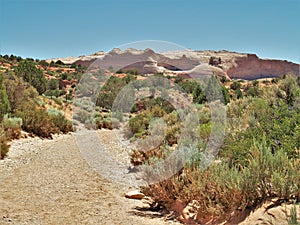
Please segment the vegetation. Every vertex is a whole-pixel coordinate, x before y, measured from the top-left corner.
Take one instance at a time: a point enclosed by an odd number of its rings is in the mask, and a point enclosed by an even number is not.
[[[186,163],[185,167],[172,177],[157,184],[153,184],[143,189],[144,193],[152,197],[156,204],[169,210],[174,210],[174,203],[181,202],[184,206],[195,199],[200,205],[197,215],[197,222],[205,223],[213,218],[213,223],[218,223],[228,219],[230,214],[243,211],[247,209],[254,209],[268,200],[276,198],[280,201],[300,201],[300,110],[299,106],[300,100],[300,94],[299,77],[286,76],[279,79],[276,84],[263,82],[263,87],[260,82],[244,83],[236,81],[228,84],[230,89],[219,83],[227,105],[227,127],[224,142],[217,157],[220,163],[213,164],[207,168],[202,166],[205,155],[201,149],[205,148],[205,143],[209,138],[211,130],[210,111],[207,104],[208,95],[217,96],[216,82],[212,78],[208,83],[210,93],[203,93],[201,85],[189,80],[179,79],[175,81],[192,96],[193,102],[203,104],[199,109],[199,135],[202,141],[195,148],[198,155],[194,155],[190,161]],[[167,131],[164,139],[158,147],[150,151],[132,151],[131,161],[135,166],[152,164],[167,156],[173,147],[177,145],[180,132],[181,123],[175,110],[167,111],[160,108],[152,101],[152,107],[137,107],[136,114],[128,121],[132,139],[140,138],[148,140],[151,136],[150,127],[150,122],[153,117],[160,117],[168,124]]]
[[[46,79],[41,70],[37,68],[35,63],[29,60],[22,60],[15,69],[14,71],[17,76],[22,78],[36,89],[40,95],[46,91],[47,83]]]
[[[119,78],[114,76],[110,77],[100,91],[96,102],[96,105],[103,108],[110,109],[112,108],[112,105],[117,95],[125,85],[129,84],[131,81],[135,80],[135,77],[132,75],[128,75],[123,78]]]
[[[51,138],[54,133],[66,133],[73,130],[71,122],[67,120],[61,112],[57,114],[53,114],[47,111],[47,99],[41,94],[51,91],[59,91],[59,96],[63,95],[63,91],[59,85],[58,79],[53,78],[48,81],[47,82],[45,74],[49,65],[47,62],[30,59],[24,59],[12,55],[11,57],[6,56],[0,57],[0,63],[5,62],[6,64],[11,66],[4,71],[0,72],[0,153],[1,151],[0,157],[1,159],[5,157],[9,149],[8,141],[15,139],[20,138],[22,130],[41,137],[44,138]],[[56,99],[56,103],[50,103],[52,104],[56,104],[61,101]],[[52,76],[56,77],[56,72]]]
[[[131,160],[132,165],[146,168],[168,157],[178,146],[181,154],[187,154],[189,150],[193,150],[194,154],[175,175],[165,180],[142,188],[143,192],[154,200],[154,205],[179,214],[174,207],[179,202],[184,206],[195,200],[199,203],[193,223],[219,223],[229,220],[230,216],[246,210],[252,210],[271,199],[276,199],[280,202],[300,204],[300,78],[290,75],[270,80],[260,81],[233,81],[212,76],[203,82],[199,82],[180,76],[166,76],[162,74],[153,75],[156,79],[144,79],[136,70],[118,71],[106,81],[100,90],[95,80],[95,74],[86,75],[81,86],[76,84],[83,74],[84,68],[78,65],[66,65],[61,61],[48,63],[42,60],[23,59],[15,56],[0,56],[0,62],[11,64],[11,68],[0,72],[0,159],[5,158],[9,148],[8,141],[20,137],[22,130],[44,138],[50,138],[57,133],[66,133],[73,130],[71,122],[67,120],[61,110],[72,102],[77,110],[74,118],[89,128],[100,129],[111,129],[120,127],[123,122],[127,124],[124,135],[132,141],[138,141],[140,149],[132,149]],[[215,161],[210,165],[205,164],[207,160],[205,150],[209,142],[215,139],[210,137],[213,130],[222,127],[220,120],[212,121],[213,113],[211,109],[212,104],[222,101],[226,106],[226,126],[224,138]],[[144,98],[137,98],[129,112],[120,111],[112,112],[114,100],[125,86],[130,87],[132,92],[137,91],[149,94]],[[197,123],[195,127],[190,127],[189,122],[185,131],[182,119],[186,113],[185,108],[186,103],[193,104]],[[189,128],[194,130],[196,143],[182,147],[181,143],[192,143],[193,136],[184,139],[180,138],[184,132],[189,132]],[[292,209],[287,219],[289,224],[298,224],[296,209]],[[186,102],[181,103],[172,86],[183,91]],[[209,64],[213,66],[222,66],[220,58],[211,57]],[[76,88],[82,96],[81,100],[73,98]],[[108,71],[98,70],[99,75],[104,75]],[[109,72],[114,72],[112,66]]]

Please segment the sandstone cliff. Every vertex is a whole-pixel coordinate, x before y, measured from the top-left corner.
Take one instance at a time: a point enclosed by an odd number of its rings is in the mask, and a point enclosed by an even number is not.
[[[299,75],[299,64],[294,63],[286,61],[279,60],[261,59],[253,54],[249,54],[245,57],[236,58],[234,63],[226,70],[227,75],[231,78],[235,78],[248,79],[248,80],[261,78],[272,77],[276,77],[280,76],[284,74],[294,74]]]
[[[276,77],[286,74],[292,74],[299,75],[299,64],[282,60],[262,59],[257,56],[258,55],[225,51],[226,50],[218,51],[194,51],[190,50],[174,51],[162,53],[155,52],[151,49],[140,50],[134,49],[120,50],[122,49],[114,49],[107,53],[101,52],[86,56],[81,56],[77,58],[71,58],[59,59],[66,63],[71,63],[80,64],[87,67],[92,65],[106,69],[112,67],[116,70],[123,69],[123,70],[136,68],[141,73],[169,72],[174,74],[179,73],[183,73],[188,74],[196,71],[200,74],[215,74],[219,76],[226,76],[233,79],[244,79],[249,80],[261,78]]]

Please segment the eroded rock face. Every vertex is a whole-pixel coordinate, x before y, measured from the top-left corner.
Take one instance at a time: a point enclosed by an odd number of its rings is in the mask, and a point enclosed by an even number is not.
[[[293,208],[295,209],[298,220],[299,222],[300,214],[300,207],[299,205],[289,204],[282,203],[282,204],[271,206],[275,203],[273,201],[265,203],[259,208],[254,211],[243,221],[238,224],[243,225],[249,225],[256,224],[260,225],[267,224],[278,224],[282,225],[295,224],[293,223],[288,223],[288,219],[292,221],[292,215],[291,213]]]
[[[198,51],[186,50],[162,53],[157,53],[150,49],[141,50],[131,49],[124,50],[114,49],[111,51],[106,53],[102,52],[86,56],[81,56],[76,59],[73,59],[73,63],[88,67],[92,64],[99,67],[106,69],[112,66],[116,70],[124,68],[125,69],[136,69],[143,74],[161,72],[170,72],[176,74],[184,73],[185,74],[189,74],[195,71],[201,75],[210,75],[214,74],[220,76],[225,76],[232,79],[244,79],[249,80],[261,78],[278,77],[287,74],[292,74],[299,75],[299,64],[294,63],[283,60],[261,59],[256,54],[249,54],[225,51],[226,50],[218,51]],[[67,57],[66,60],[60,59],[62,61],[68,63]]]
[[[259,59],[256,55],[252,54],[248,54],[247,57],[236,58],[235,62],[231,65],[230,65],[226,72],[229,77],[233,79],[237,78],[240,79],[245,79],[249,80],[262,78],[273,77],[278,77],[284,74],[292,74],[299,75],[299,64],[294,63],[286,61],[279,60]]]

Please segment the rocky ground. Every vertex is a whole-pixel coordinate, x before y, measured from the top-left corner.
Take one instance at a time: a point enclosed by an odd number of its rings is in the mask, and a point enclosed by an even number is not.
[[[131,188],[108,180],[93,170],[86,161],[77,147],[74,134],[56,136],[51,140],[42,140],[38,138],[30,138],[18,140],[11,143],[11,148],[8,157],[4,160],[0,161],[0,224],[150,224],[178,224],[173,221],[165,221],[162,217],[161,213],[149,211],[142,208],[145,204],[140,200],[126,199],[123,194]],[[113,135],[112,131],[103,131],[98,134],[103,136],[107,144],[111,143],[108,149],[113,149],[112,145],[118,142],[112,139]]]

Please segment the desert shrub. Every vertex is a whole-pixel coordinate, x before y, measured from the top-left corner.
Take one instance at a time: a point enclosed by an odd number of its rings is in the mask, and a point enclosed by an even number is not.
[[[60,90],[58,89],[54,89],[56,90],[48,90],[44,92],[44,95],[47,96],[51,97],[53,99],[58,98],[61,94]],[[56,98],[53,98],[54,97]]]
[[[180,136],[180,128],[181,130],[180,124],[175,124],[177,125],[169,126],[168,127],[166,133],[165,141],[166,140],[168,144],[169,145],[173,146],[171,145],[177,144],[178,140]]]
[[[129,69],[128,71],[127,69],[125,73],[129,75],[138,75],[139,73],[137,69]]]
[[[35,87],[39,94],[41,94],[45,92],[47,87],[47,81],[43,74],[41,70],[36,67],[35,63],[29,60],[22,60],[15,69],[15,73],[18,77],[22,77],[23,79],[34,87]]]
[[[48,90],[52,90],[59,89],[59,81],[56,79],[50,79],[47,84],[47,86]]]
[[[117,95],[121,90],[121,89],[135,79],[135,77],[131,75],[127,75],[127,76],[123,78],[113,77],[115,76],[110,77],[100,91],[96,101],[96,105],[107,109],[111,109],[114,101]]]
[[[258,80],[254,80],[253,79],[252,84],[254,87],[258,87],[259,85],[259,81]]]
[[[28,102],[31,102],[31,104],[35,104],[32,102],[38,95],[36,89],[21,80],[21,79],[14,75],[10,73],[7,74],[7,79],[3,80],[6,87],[6,91],[10,105],[12,113],[16,112],[18,110],[26,110],[26,106]]]
[[[201,104],[205,102],[206,101],[206,97],[205,94],[200,85],[197,85],[193,91],[192,93],[193,95],[193,102],[199,104]]]
[[[1,126],[0,128],[0,159],[4,159],[2,158],[6,157],[7,154],[9,150],[9,144],[8,146],[6,135],[4,130]]]
[[[128,124],[130,129],[133,134],[145,132],[146,130],[147,129],[148,129],[151,117],[150,113],[147,111],[132,117],[130,119]]]
[[[260,88],[256,86],[253,86],[246,90],[246,96],[258,97],[259,96],[263,93],[262,92]]]
[[[2,74],[0,74],[0,122],[5,114],[10,112],[11,108],[9,100],[6,89],[6,86],[4,84],[4,75]]]
[[[160,97],[156,97],[158,98],[147,98],[140,100],[134,104],[133,108],[131,110],[132,113],[148,109],[149,110],[151,110],[156,107],[162,108],[160,109],[166,112],[164,113],[170,113],[174,111],[174,108],[172,104],[168,101]]]
[[[279,201],[294,199],[300,201],[300,176],[299,172],[300,160],[290,160],[284,150],[279,150],[274,155],[265,140],[259,143],[254,140],[250,149],[249,166],[231,166],[225,161],[218,164],[213,164],[208,168],[200,171],[199,167],[187,167],[172,177],[157,184],[153,184],[143,189],[144,193],[150,196],[160,205],[170,210],[174,210],[174,205],[179,202],[185,205],[193,200],[197,200],[200,205],[197,217],[197,222],[204,223],[213,219],[214,224],[223,220],[229,215],[235,212],[247,209],[253,209],[269,199],[278,197]]]
[[[300,132],[299,128],[300,122],[300,113],[299,108],[290,108],[286,103],[281,100],[277,101],[255,98],[256,99],[246,98],[235,102],[229,105],[227,112],[228,116],[227,123],[228,121],[228,131],[224,141],[224,145],[222,147],[221,156],[230,158],[234,162],[243,164],[247,163],[247,154],[254,138],[261,142],[263,137],[264,135],[267,143],[271,146],[273,153],[283,148],[290,158],[298,157],[294,149],[300,149]]]
[[[7,139],[11,140],[13,139],[17,139],[21,137],[21,135],[22,119],[20,118],[14,117],[10,118],[6,115],[3,120],[2,122],[4,131],[6,132]]]
[[[65,134],[66,133],[73,131],[73,126],[71,122],[72,121],[67,120],[63,114],[62,115],[61,111],[49,108],[48,111],[48,116],[49,114],[50,118],[53,122],[55,126],[56,127],[60,130],[59,131]],[[49,109],[50,109],[52,110],[49,111]]]
[[[158,147],[151,149],[146,148],[142,150],[133,150],[131,154],[130,155],[131,164],[135,166],[138,166],[145,165],[145,163],[150,163],[150,161],[155,161],[152,159],[158,159],[163,158],[163,153],[164,151],[161,146],[159,147]],[[152,140],[156,137],[150,137],[150,141]],[[156,142],[156,140],[153,141]]]
[[[55,97],[53,99],[57,105],[63,106],[62,105],[63,103],[61,98]]]
[[[103,118],[101,117],[95,117],[93,120],[94,128],[97,129],[102,129],[103,127]]]
[[[240,89],[236,89],[234,92],[235,95],[237,99],[241,99],[243,96],[242,91]]]
[[[180,127],[180,122],[178,113],[175,111],[171,112],[171,113],[164,115],[164,119],[166,123],[167,127],[166,131],[165,140],[166,141],[168,145],[173,146],[171,145],[177,144],[178,138],[179,140],[181,125]]]
[[[76,109],[76,113],[74,113],[73,118],[78,121],[82,123],[85,123],[92,118],[92,114],[89,112],[83,109]]]
[[[103,121],[103,128],[111,130],[113,129],[113,126],[111,118],[105,118]]]
[[[45,68],[50,65],[49,64],[47,61],[43,60],[41,60],[41,62],[40,60],[38,64]]]
[[[123,118],[124,120],[123,116],[123,112],[118,110],[114,112],[112,112],[112,117],[119,121],[119,122],[123,122]]]
[[[234,81],[230,86],[231,89],[233,90],[237,90],[241,88],[241,83],[237,81]]]
[[[179,84],[183,89],[186,92],[190,94],[192,94],[195,89],[199,87],[198,86],[201,88],[199,83],[191,79],[186,79],[188,80],[184,80],[184,81],[179,83]]]
[[[45,111],[40,109],[34,108],[29,108],[26,112],[22,111],[17,112],[17,115],[23,119],[23,123],[22,128],[26,131],[28,132],[44,138],[50,138],[54,133],[58,133],[59,129],[55,126],[53,122],[49,117],[48,113]]]
[[[218,57],[212,56],[211,56],[209,60],[209,65],[216,66],[220,65],[222,62],[220,57],[216,58]]]
[[[30,105],[32,104],[28,103],[26,109],[26,111],[17,111],[16,114],[18,117],[22,118],[23,123],[22,125],[22,129],[28,132],[44,138],[51,138],[53,134],[62,132],[65,133],[69,132],[73,130],[72,124],[62,115],[49,115],[49,113],[45,110],[41,108],[38,108],[34,105]]]
[[[300,91],[300,86],[298,82],[297,83],[297,78],[299,81],[299,78],[294,77],[296,76],[286,75],[284,79],[279,83],[279,87],[276,92],[277,97],[283,100],[287,104],[290,106],[293,106],[297,98],[299,98],[300,94],[299,89]]]
[[[222,87],[222,92],[224,100],[224,104],[227,105],[229,102],[230,104],[230,95],[228,89],[224,86],[222,84],[221,89]]]

